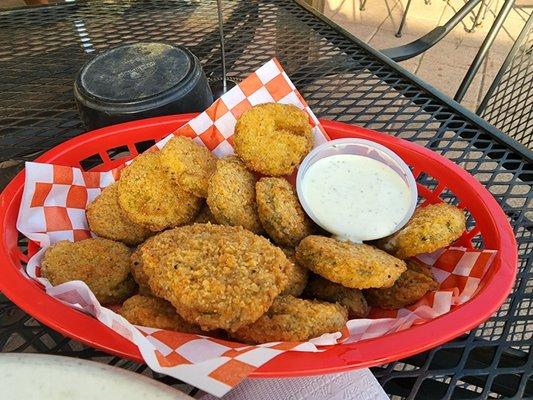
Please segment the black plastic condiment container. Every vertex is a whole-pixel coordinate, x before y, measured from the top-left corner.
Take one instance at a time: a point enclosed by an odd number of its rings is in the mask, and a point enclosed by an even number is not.
[[[139,43],[116,47],[100,54],[82,67],[74,83],[74,94],[81,118],[87,129],[93,129],[122,122],[163,115],[204,111],[214,100],[205,75],[197,58],[188,50],[181,46],[172,46],[160,43]]]

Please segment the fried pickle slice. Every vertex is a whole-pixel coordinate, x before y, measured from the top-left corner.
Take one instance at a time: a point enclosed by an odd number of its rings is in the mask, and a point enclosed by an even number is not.
[[[243,113],[238,120],[235,129],[235,133],[233,137],[235,150],[238,156],[243,159],[247,167],[252,170],[268,176],[278,176],[289,175],[311,149],[313,145],[313,137],[308,115],[296,106],[276,103],[268,103],[257,105]]]
[[[130,250],[122,243],[103,238],[90,238],[74,242],[60,241],[48,248],[45,252],[41,266],[41,274],[55,286],[70,281],[79,280],[85,282],[99,301],[104,304],[111,304],[119,302],[133,293],[137,287],[130,273]]]
[[[190,138],[182,136],[175,136],[167,142],[161,151],[161,162],[163,167],[177,185],[196,196],[206,198],[207,192],[209,178],[215,170],[216,166],[216,158],[206,147],[196,143]]]
[[[232,333],[233,337],[246,343],[256,344],[279,341],[306,341],[326,333],[332,333],[342,330],[347,322],[348,312],[344,307],[338,304],[312,300],[299,299],[289,295],[277,297],[268,311],[255,322]]]
[[[199,334],[203,333],[199,326],[194,325],[187,322],[177,313],[175,308],[170,303],[163,299],[151,296],[139,295],[135,295],[125,301],[118,313],[131,323],[137,325],[154,328],[177,331],[187,333],[195,333]]]
[[[130,220],[153,231],[157,231],[189,223],[194,219],[201,206],[201,199],[180,188],[165,172],[161,164],[159,152],[148,152],[139,156],[128,166],[122,171],[118,186],[118,203]]]
[[[390,287],[406,269],[405,262],[369,245],[351,243],[312,234],[301,241],[296,250],[296,259],[298,263],[330,281],[338,283],[348,288],[361,289],[376,287]]]
[[[262,233],[262,227],[259,218],[257,208],[255,188],[256,179],[252,173],[248,171],[242,161],[233,156],[217,160],[216,172],[211,176],[209,183],[207,201],[208,206],[218,223],[224,225],[241,226],[253,232],[258,233]]]
[[[313,298],[330,302],[336,302],[347,308],[350,319],[363,318],[367,316],[369,311],[369,307],[361,291],[362,290],[349,288],[343,286],[337,283],[331,282],[317,275],[313,275],[309,280],[309,282],[305,289],[305,293],[306,297]]]
[[[142,267],[148,277],[150,289],[155,295],[171,302],[181,316],[189,322],[200,325],[203,330],[220,328],[233,331],[258,319],[270,306],[274,298],[283,290],[287,282],[286,271],[288,261],[282,250],[272,245],[268,240],[242,228],[207,224],[196,224],[177,228],[163,232],[143,245],[141,253]]]
[[[457,207],[445,203],[441,203],[417,209],[408,223],[400,230],[394,234],[388,237],[377,241],[376,245],[380,248],[397,257],[402,259],[406,259],[422,253],[429,253],[441,248],[446,247],[459,238],[466,229],[466,219],[463,211]]]
[[[265,230],[277,245],[293,247],[297,245],[303,238],[312,234],[313,230],[313,225],[305,213],[300,204],[294,189],[286,179],[282,178],[268,177],[263,177],[256,184],[256,195],[258,210],[258,215]]]
[[[118,203],[118,184],[115,183],[105,188],[87,207],[86,215],[89,226],[92,232],[101,237],[122,242],[128,245],[135,245],[140,243],[151,234],[151,231],[138,224],[131,221],[120,207]]]
[[[392,287],[381,289],[368,289],[364,291],[364,295],[371,306],[386,309],[398,309],[413,304],[425,295],[430,291],[437,290],[439,286],[433,277],[423,273],[409,267],[411,262],[407,261],[408,268],[399,278]]]

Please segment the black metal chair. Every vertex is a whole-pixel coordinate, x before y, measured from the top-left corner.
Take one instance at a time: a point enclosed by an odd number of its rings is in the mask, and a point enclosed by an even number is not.
[[[495,126],[527,147],[533,148],[533,24],[533,14],[529,18],[517,40],[514,44],[502,66],[477,109],[476,113]]]
[[[533,14],[526,23],[482,101],[475,112],[508,135],[529,148],[533,148]],[[422,37],[405,45],[387,49],[380,51],[385,55],[398,62],[406,60],[421,54],[436,44],[443,38],[467,15],[483,0],[472,0],[467,3],[445,24],[437,27]],[[503,5],[456,93],[454,98],[458,103],[462,100],[489,51],[503,23],[514,5],[514,0],[506,0]]]
[[[470,33],[475,31],[476,27],[480,26],[485,18],[488,11],[492,4],[494,0],[482,0],[479,8],[472,19],[472,27],[470,28],[465,27],[465,31]],[[405,24],[411,4],[412,0],[408,0],[406,5],[403,11],[402,16],[399,27],[395,35],[395,36],[399,38],[402,36],[403,28]],[[364,11],[366,6],[367,0],[360,0],[359,10]],[[431,0],[423,0],[426,5],[431,5]]]

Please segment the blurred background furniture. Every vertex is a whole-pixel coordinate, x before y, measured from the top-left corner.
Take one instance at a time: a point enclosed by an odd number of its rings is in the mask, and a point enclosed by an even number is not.
[[[485,95],[476,112],[501,130],[527,147],[533,148],[533,112],[532,108],[533,100],[533,14],[528,19],[522,30]],[[470,0],[459,12],[443,25],[437,27],[419,39],[401,46],[382,50],[382,53],[396,61],[404,61],[423,53],[443,39],[457,24],[470,13],[481,0]],[[454,97],[456,101],[461,102],[489,51],[504,21],[507,18],[515,0],[505,0],[494,22],[486,36],[473,61]]]
[[[489,88],[476,113],[499,129],[531,149],[533,145],[533,24],[533,17],[530,16],[519,37],[513,46],[496,77]]]

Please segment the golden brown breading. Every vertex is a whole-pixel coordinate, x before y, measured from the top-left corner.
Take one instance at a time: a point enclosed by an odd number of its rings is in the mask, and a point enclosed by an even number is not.
[[[258,214],[256,200],[255,185],[256,179],[252,173],[248,171],[241,160],[234,156],[218,159],[215,173],[211,177],[208,190],[207,203],[212,213],[220,224],[235,226],[241,226],[256,233],[262,233],[262,228]]]
[[[286,271],[288,260],[280,249],[274,246],[266,239],[239,227],[205,224],[197,224],[165,231],[143,245],[141,253],[142,266],[149,279],[150,288],[154,294],[171,302],[181,316],[191,323],[198,324],[205,330],[219,328],[233,331],[258,319],[270,306],[273,300],[287,284]]]
[[[196,143],[190,138],[182,136],[175,136],[167,142],[161,151],[161,161],[164,169],[169,174],[175,183],[187,191],[199,197],[206,198],[209,178],[215,170],[216,164],[216,158],[206,147]]]
[[[118,203],[118,184],[114,183],[104,189],[87,208],[86,215],[90,229],[97,235],[109,239],[120,241],[128,245],[135,245],[141,243],[144,239],[150,235],[151,231],[131,221],[122,210]]]
[[[386,309],[398,309],[414,303],[424,296],[427,292],[438,289],[438,283],[431,277],[423,273],[417,272],[409,267],[399,278],[392,287],[383,289],[369,289],[364,291],[364,295],[371,306]]]
[[[313,275],[309,280],[309,282],[305,290],[305,295],[308,297],[331,302],[336,302],[347,308],[349,317],[351,319],[367,317],[369,310],[369,308],[361,290],[357,289],[347,288],[337,283],[331,282],[317,275]]]
[[[466,219],[462,210],[454,206],[445,203],[441,203],[417,209],[406,226],[394,234],[376,242],[377,246],[399,258],[404,259],[423,253],[429,253],[449,245],[460,237],[466,228]]]
[[[309,270],[301,266],[296,262],[295,255],[295,249],[287,247],[281,247],[281,249],[284,253],[289,261],[289,265],[290,264],[286,270],[288,279],[287,284],[285,288],[279,295],[291,295],[295,297],[300,296],[303,292],[308,281],[309,274]]]
[[[125,301],[119,311],[120,314],[132,324],[142,326],[182,332],[187,333],[196,333],[201,334],[203,333],[198,326],[191,324],[186,321],[177,313],[175,309],[170,303],[163,299],[151,296],[135,295]]]
[[[232,334],[236,339],[247,343],[257,344],[278,341],[305,341],[320,336],[325,333],[332,333],[342,330],[347,322],[348,312],[342,305],[312,300],[299,299],[292,296],[280,296],[275,299],[269,310],[255,322],[243,327]]]
[[[199,211],[201,204],[201,199],[178,187],[164,171],[161,164],[159,151],[141,154],[128,166],[122,171],[118,186],[118,201],[120,206],[131,220],[153,231],[159,231],[166,228],[190,223]]]
[[[256,195],[259,217],[265,230],[274,241],[281,246],[287,246],[294,247],[305,237],[312,234],[313,226],[300,204],[293,188],[287,180],[283,178],[263,177],[256,184]]]
[[[286,273],[288,280],[287,284],[281,293],[281,295],[291,295],[297,297],[301,295],[305,288],[307,284],[308,280],[308,270],[292,260],[289,260],[288,266],[286,270]]]
[[[405,271],[406,267],[404,262],[380,250],[368,245],[339,241],[335,239],[321,236],[311,235],[302,240],[296,250],[296,259],[302,265],[329,280],[350,288],[362,289],[376,287],[388,287],[392,286],[401,273]]]
[[[152,295],[150,288],[148,284],[148,276],[144,272],[142,268],[142,261],[140,253],[141,251],[141,245],[136,250],[132,252],[130,259],[131,263],[131,272],[134,279],[138,286],[138,293],[141,295]]]
[[[243,159],[247,167],[264,175],[273,176],[289,175],[311,149],[313,145],[313,137],[307,114],[295,106],[276,103],[267,103],[257,105],[243,113],[238,120],[235,128],[234,141],[235,152]]]
[[[194,221],[194,223],[208,223],[217,224],[217,222],[214,216],[210,210],[207,204],[204,204]]]
[[[105,304],[118,303],[135,291],[136,285],[130,273],[130,250],[124,244],[103,238],[91,238],[75,242],[59,241],[46,250],[41,265],[41,274],[55,286],[69,281],[80,280],[86,283],[99,301]]]

